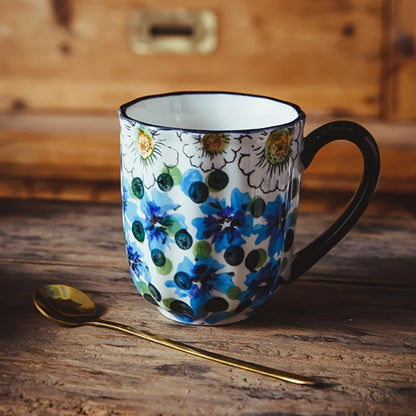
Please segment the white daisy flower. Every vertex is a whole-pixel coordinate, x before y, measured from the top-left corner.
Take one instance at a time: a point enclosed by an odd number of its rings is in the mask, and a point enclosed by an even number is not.
[[[134,177],[140,177],[146,189],[152,187],[161,171],[166,167],[175,167],[178,163],[178,152],[167,143],[168,139],[168,132],[164,131],[152,131],[148,128],[122,119],[121,126],[121,144],[122,166],[123,170],[129,173]]]
[[[184,144],[183,149],[183,153],[189,158],[191,165],[206,172],[215,169],[222,169],[226,164],[234,161],[241,147],[240,140],[233,138],[228,134],[220,132],[214,132],[203,134],[188,133],[184,132],[179,135],[181,140]]]
[[[239,168],[247,176],[249,185],[255,188],[259,188],[265,193],[276,191],[276,190],[285,191],[288,183],[286,175],[288,166],[291,161],[295,161],[299,155],[300,150],[299,141],[301,130],[301,123],[299,122],[292,127],[285,127],[274,130],[269,133],[263,132],[255,138],[244,139],[249,141],[246,145],[245,149],[249,149],[250,153],[243,153],[239,161]]]

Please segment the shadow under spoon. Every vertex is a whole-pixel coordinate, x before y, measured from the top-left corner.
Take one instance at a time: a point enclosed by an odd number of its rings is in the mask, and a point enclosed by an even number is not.
[[[178,342],[163,338],[145,331],[141,330],[122,324],[104,320],[99,318],[96,306],[91,298],[85,293],[75,288],[65,285],[53,284],[44,286],[34,293],[33,299],[35,306],[42,315],[58,323],[69,326],[76,326],[91,325],[120,331],[135,336],[202,358],[259,374],[268,376],[288,382],[302,385],[315,386],[322,383],[313,378],[275,369],[207,351]]]

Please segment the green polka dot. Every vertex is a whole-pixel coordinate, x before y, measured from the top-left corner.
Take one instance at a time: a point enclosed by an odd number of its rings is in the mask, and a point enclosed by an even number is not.
[[[258,269],[263,266],[266,262],[268,255],[267,257],[267,252],[263,249],[258,249],[258,251],[260,255],[259,261],[256,268]]]
[[[291,219],[290,226],[293,227],[296,225],[298,217],[298,208],[295,208],[292,213]]]
[[[137,283],[139,292],[144,296],[146,294],[150,294],[150,292],[148,286],[145,282],[140,281]]]
[[[162,302],[163,302],[163,303],[166,308],[170,309],[170,306],[173,301],[175,301],[175,298],[164,298]]]
[[[159,267],[157,265],[156,269],[159,274],[164,275],[164,276],[169,274],[172,270],[173,269],[173,265],[171,260],[167,258],[165,258],[165,262],[163,266]]]
[[[251,271],[257,270],[264,265],[267,259],[267,252],[263,249],[255,249],[248,253],[248,254],[245,260],[245,266]]]
[[[212,249],[212,248],[211,244],[206,241],[199,241],[194,244],[193,249],[193,253],[195,257],[195,259],[200,260],[206,259],[207,258],[211,255]]]
[[[281,262],[280,270],[279,273],[283,273],[285,270],[287,266],[288,262],[287,258],[285,257],[284,257]]]
[[[228,298],[232,300],[235,300],[239,298],[241,294],[241,289],[237,286],[233,286],[228,290],[227,294]]]
[[[177,220],[171,216],[169,220],[170,222],[170,224],[165,227],[167,231],[170,236],[174,236],[181,228],[181,227]]]
[[[179,185],[182,179],[182,174],[179,168],[177,167],[170,168],[166,167],[162,170],[162,173],[166,173],[170,175],[170,176],[173,180],[173,185]]]

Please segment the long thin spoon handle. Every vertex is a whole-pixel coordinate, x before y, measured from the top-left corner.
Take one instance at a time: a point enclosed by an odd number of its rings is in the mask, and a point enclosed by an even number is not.
[[[129,326],[99,319],[101,320],[89,321],[87,324],[116,330],[142,338],[192,355],[219,363],[271,377],[292,383],[312,386],[317,384],[318,381],[309,377],[298,375],[292,373],[263,366],[215,353],[207,351],[194,347],[157,336],[142,330],[138,330]]]

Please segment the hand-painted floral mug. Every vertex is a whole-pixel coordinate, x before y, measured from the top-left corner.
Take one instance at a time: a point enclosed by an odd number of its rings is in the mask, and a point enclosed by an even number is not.
[[[294,281],[338,243],[353,226],[365,210],[377,186],[380,165],[377,145],[369,132],[355,122],[341,121],[326,124],[303,138],[305,115],[297,105],[262,96],[221,92],[179,92],[136,99],[120,107],[121,139],[121,172],[123,221],[130,272],[138,291],[167,317],[180,322],[203,325],[227,324],[247,318],[281,286]],[[297,219],[301,173],[308,166],[319,149],[329,142],[342,139],[350,141],[358,147],[364,159],[363,177],[355,195],[346,209],[331,227],[299,252],[293,253],[294,232]]]

